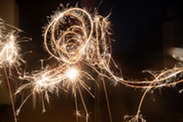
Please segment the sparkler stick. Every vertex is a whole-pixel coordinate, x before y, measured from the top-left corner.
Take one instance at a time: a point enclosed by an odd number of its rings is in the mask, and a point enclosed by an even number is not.
[[[10,97],[10,99],[12,107],[13,114],[14,118],[14,121],[17,122],[17,118],[16,114],[15,110],[16,111],[14,103],[14,100],[12,92],[10,83],[8,74],[5,68],[4,69],[5,75],[7,82],[8,89]]]

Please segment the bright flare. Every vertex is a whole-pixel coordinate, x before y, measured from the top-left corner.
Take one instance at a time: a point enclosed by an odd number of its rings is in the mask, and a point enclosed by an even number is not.
[[[17,46],[19,46],[16,42],[16,38],[12,33],[10,36],[9,34],[9,38],[5,41],[7,42],[1,42],[0,49],[0,67],[4,66],[8,66],[10,67],[15,64],[18,63],[18,58],[20,58],[19,56],[19,52],[20,48]]]
[[[89,115],[82,91],[82,90],[86,90],[93,98],[95,97],[92,92],[88,82],[95,82],[97,84],[99,76],[104,78],[101,82],[104,82],[104,79],[109,79],[115,81],[119,81],[119,79],[110,68],[114,67],[119,70],[117,66],[111,57],[111,52],[112,52],[110,36],[111,35],[110,28],[110,23],[108,20],[109,16],[105,17],[98,15],[97,11],[90,13],[87,10],[76,7],[72,8],[65,8],[61,11],[56,12],[55,15],[51,16],[51,20],[45,28],[44,35],[44,47],[52,59],[54,59],[54,66],[49,68],[44,67],[40,70],[30,73],[25,73],[22,78],[24,80],[30,81],[19,87],[16,93],[18,93],[27,88],[32,87],[32,93],[29,94],[22,103],[18,110],[20,110],[23,105],[28,98],[32,95],[38,94],[42,96],[42,100],[44,97],[48,103],[49,101],[49,93],[54,93],[58,94],[60,90],[68,91],[72,91],[73,95],[75,99],[76,112],[79,111],[77,103],[78,103],[78,97],[79,95],[81,100],[85,111],[85,118],[86,122],[88,122]],[[112,118],[109,111],[110,121]],[[108,102],[108,110],[110,111],[109,104]],[[76,120],[78,120],[78,113],[76,117]],[[44,105],[43,101],[43,110],[45,110]],[[110,63],[114,66],[109,66]],[[95,77],[97,73],[99,75],[96,77]],[[89,81],[86,83],[85,80]],[[109,99],[106,97],[107,101]],[[76,68],[79,66],[79,69]]]
[[[42,100],[44,97],[49,103],[49,93],[54,93],[58,94],[61,89],[68,92],[71,87],[75,99],[76,113],[76,122],[81,115],[79,112],[77,95],[80,96],[81,101],[85,112],[85,118],[86,122],[88,122],[89,115],[82,91],[81,87],[85,90],[94,98],[89,86],[85,83],[85,79],[90,81],[94,81],[98,84],[98,77],[104,77],[100,78],[103,83],[109,114],[110,121],[112,121],[108,96],[104,80],[107,79],[114,82],[114,84],[120,83],[124,85],[129,87],[143,89],[145,90],[140,101],[137,111],[136,115],[132,116],[125,116],[125,119],[130,122],[136,122],[140,121],[145,122],[145,121],[141,115],[141,107],[143,103],[145,97],[148,92],[162,87],[170,87],[183,82],[183,80],[176,77],[181,76],[182,78],[183,67],[175,68],[159,72],[145,71],[153,75],[151,80],[138,81],[134,81],[124,80],[121,76],[121,71],[114,61],[111,56],[112,52],[110,34],[111,36],[110,27],[110,22],[108,21],[108,17],[103,17],[98,15],[97,11],[93,12],[93,15],[84,9],[75,7],[73,8],[65,8],[61,11],[56,12],[56,14],[52,16],[50,22],[45,29],[43,36],[44,36],[44,46],[45,50],[49,53],[50,57],[56,60],[54,67],[48,68],[43,67],[42,70],[38,70],[37,72],[27,73],[21,78],[30,82],[20,86],[16,93],[20,92],[24,89],[32,87],[32,92],[25,99],[20,106],[18,110],[19,111],[28,98],[32,95],[38,94],[42,96]],[[1,50],[0,57],[2,57],[0,60],[0,67],[4,62],[4,56],[11,63],[5,63],[8,66],[12,66],[12,64],[16,64],[15,60],[17,55],[14,51],[14,48],[7,46],[6,49],[4,45],[3,45]],[[178,60],[182,62],[182,56],[181,50],[171,50],[171,55]],[[78,65],[79,63],[82,66],[79,70],[70,66]],[[97,78],[92,76],[93,72],[99,75]],[[9,40],[13,42],[15,38],[12,35]],[[43,100],[43,109],[45,112],[44,100]],[[119,74],[115,74],[116,70],[120,72]],[[87,71],[88,69],[92,70],[92,73]],[[9,57],[10,51],[13,55]],[[0,46],[5,43],[0,42]],[[111,70],[111,69],[115,69],[115,72]]]
[[[72,81],[76,80],[79,74],[78,75],[78,70],[75,68],[71,68],[66,71],[66,76]]]

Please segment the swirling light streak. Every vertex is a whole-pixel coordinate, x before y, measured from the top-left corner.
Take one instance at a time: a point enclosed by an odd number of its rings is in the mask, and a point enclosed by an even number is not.
[[[140,101],[138,107],[137,111],[135,115],[127,115],[124,117],[125,121],[130,122],[146,122],[146,121],[141,114],[141,108],[146,95],[149,91],[153,91],[159,88],[169,87],[173,87],[177,85],[178,84],[183,82],[182,78],[183,68],[181,67],[175,67],[175,68],[164,70],[166,71],[162,71],[159,73],[154,73],[151,71],[146,71],[149,73],[153,76],[153,78],[152,80],[140,81],[124,81],[123,79],[123,82],[119,81],[122,83],[126,82],[125,85],[129,87],[136,88],[144,89],[144,91]]]
[[[114,78],[113,72],[111,70],[109,65],[111,62],[111,53],[110,34],[109,30],[110,28],[110,24],[107,19],[100,16],[95,12],[91,14],[84,9],[79,8],[75,7],[76,8],[66,8],[52,16],[50,22],[45,29],[44,36],[44,45],[45,49],[50,55],[50,57],[56,60],[55,66],[50,68],[42,67],[42,70],[39,70],[30,74],[28,73],[23,74],[20,78],[21,79],[29,81],[29,83],[23,85],[17,90],[16,94],[27,88],[32,87],[31,93],[27,96],[18,109],[18,114],[22,106],[29,97],[34,94],[38,94],[43,96],[49,104],[49,97],[48,93],[57,93],[61,89],[67,92],[71,88],[75,99],[75,103],[77,103],[77,91],[78,91],[81,100],[85,111],[85,118],[86,122],[88,121],[89,115],[81,89],[84,88],[93,98],[94,96],[91,91],[89,86],[87,85],[86,81],[92,81],[97,83],[93,75],[86,70],[90,69],[99,75],[110,79]],[[77,121],[79,116],[80,116],[77,104],[76,105]],[[43,111],[45,111],[45,108],[43,104]],[[112,119],[110,114],[110,118],[112,122]],[[109,106],[108,104],[108,109],[110,109]],[[108,102],[108,98],[106,97],[106,98]]]
[[[177,79],[177,75],[179,75],[183,72],[183,68],[175,68],[163,71],[159,73],[155,73],[151,71],[147,71],[153,76],[152,80],[136,81],[125,80],[121,75],[119,76],[115,75],[114,71],[112,71],[111,65],[114,65],[116,69],[120,70],[113,60],[111,56],[112,48],[111,50],[110,31],[110,22],[108,21],[108,17],[105,18],[99,15],[95,11],[92,15],[84,9],[79,8],[75,7],[76,8],[65,8],[61,11],[52,16],[49,24],[45,28],[44,35],[44,45],[45,49],[50,55],[50,57],[56,60],[55,66],[50,68],[44,67],[40,70],[31,73],[27,73],[23,74],[20,78],[21,79],[29,81],[29,82],[23,85],[17,90],[16,94],[27,88],[32,88],[31,92],[27,96],[18,109],[18,113],[26,101],[31,95],[38,94],[42,96],[49,104],[49,97],[48,93],[58,93],[60,89],[67,91],[71,88],[73,95],[75,99],[76,113],[76,119],[78,122],[78,117],[81,116],[77,104],[78,100],[77,96],[79,95],[83,105],[85,112],[85,118],[86,122],[88,122],[89,115],[81,89],[84,88],[93,98],[94,96],[86,82],[87,80],[92,81],[98,84],[96,79],[93,75],[88,72],[88,69],[102,77],[102,82],[105,92],[109,113],[110,121],[112,121],[112,117],[110,111],[109,101],[107,95],[105,84],[105,79],[115,81],[112,83],[116,84],[120,83],[124,85],[129,87],[143,89],[145,90],[140,101],[136,115],[132,116],[125,116],[125,119],[130,122],[146,121],[140,114],[142,104],[144,99],[146,95],[150,90],[154,90],[158,88],[174,86],[179,83],[183,82],[182,80]],[[74,72],[76,76],[70,77],[70,70],[73,71],[74,66]],[[43,101],[43,111],[45,111],[44,100]]]

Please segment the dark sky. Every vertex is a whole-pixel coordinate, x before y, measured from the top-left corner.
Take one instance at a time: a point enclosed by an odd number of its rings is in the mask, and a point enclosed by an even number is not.
[[[154,31],[158,32],[159,34],[162,30],[162,25],[166,12],[167,9],[173,6],[175,6],[180,2],[173,0],[117,0],[114,2],[109,3],[111,4],[106,3],[104,6],[106,7],[103,11],[107,8],[112,8],[112,13],[111,17],[112,27],[114,31],[114,37],[116,41],[114,50],[118,52],[124,51],[125,52],[129,52],[129,53],[134,51],[131,46],[132,43],[135,43],[133,38],[137,32],[137,27],[140,25],[143,30],[144,36],[148,35],[150,33],[149,30],[152,23],[154,23]],[[101,7],[102,9],[102,4]],[[106,13],[108,12],[107,10]]]
[[[162,2],[157,1],[153,1],[149,0],[148,2],[145,0],[137,0],[139,1],[131,0],[125,0],[127,1],[123,1],[119,4],[117,1],[115,5],[114,5],[111,17],[112,25],[113,25],[116,32],[114,32],[115,37],[118,37],[116,38],[117,44],[119,41],[120,45],[118,43],[117,50],[117,51],[121,50],[127,52],[128,52],[132,51],[131,46],[131,44],[133,40],[133,38],[137,30],[137,27],[140,23],[145,32],[143,33],[147,34],[149,26],[153,19],[156,21],[157,31],[161,31],[161,17],[160,17],[162,13],[161,12]]]

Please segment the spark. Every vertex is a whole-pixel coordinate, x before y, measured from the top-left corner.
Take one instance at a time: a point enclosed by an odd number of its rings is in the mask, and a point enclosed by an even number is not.
[[[32,88],[30,92],[24,100],[17,110],[17,115],[18,115],[22,107],[29,98],[31,96],[37,94],[41,96],[43,103],[43,112],[45,111],[44,98],[49,104],[49,93],[58,94],[62,90],[68,93],[71,89],[75,100],[76,114],[76,121],[78,121],[78,117],[82,116],[79,109],[78,104],[78,99],[80,98],[82,104],[85,112],[85,121],[88,122],[89,120],[89,114],[82,91],[83,89],[87,91],[94,99],[95,97],[91,90],[90,86],[86,85],[88,81],[92,81],[98,85],[100,81],[104,89],[109,114],[110,122],[112,122],[112,118],[110,108],[109,101],[105,84],[105,81],[114,81],[113,84],[122,84],[128,87],[134,88],[143,89],[144,91],[139,104],[136,115],[132,116],[125,117],[128,121],[132,121],[136,122],[141,121],[145,122],[145,119],[141,115],[140,111],[144,100],[147,93],[151,90],[155,90],[159,88],[166,87],[171,87],[183,82],[176,77],[183,72],[183,68],[180,67],[166,70],[159,72],[153,72],[149,70],[145,71],[152,75],[152,79],[148,80],[140,81],[135,81],[125,80],[122,75],[121,71],[112,58],[112,52],[110,36],[111,35],[110,28],[110,23],[108,20],[109,16],[105,17],[98,15],[97,10],[91,13],[84,9],[76,7],[72,7],[68,8],[64,8],[62,11],[57,11],[54,15],[50,17],[50,21],[45,28],[43,35],[44,40],[43,44],[46,51],[50,56],[49,58],[55,59],[54,66],[47,65],[39,70],[28,73],[26,72],[20,76],[20,79],[29,81],[18,88],[15,94],[21,93],[24,89]],[[101,81],[96,80],[97,78],[92,75],[92,73],[96,73],[100,77]],[[115,73],[116,70],[121,73]],[[115,68],[115,71],[111,70]]]
[[[0,28],[2,34],[0,39],[0,65],[1,69],[3,67],[7,67],[20,66],[21,63],[19,62],[23,62],[23,58],[22,60],[20,53],[21,50],[18,39],[17,40],[18,34],[17,36],[16,31],[17,31],[19,30],[14,30],[11,32],[7,33],[5,29],[4,31],[2,30],[4,29]],[[4,33],[4,36],[3,34]]]
[[[77,77],[79,74],[78,75],[78,70],[75,68],[71,68],[66,71],[66,76],[72,81],[74,81]]]
[[[21,63],[24,62],[22,58],[21,57],[20,53],[21,49],[19,45],[18,33],[21,31],[17,28],[11,25],[4,23],[4,22],[1,18],[0,21],[0,68],[3,68],[4,70],[5,79],[6,77],[7,88],[9,92],[10,101],[12,105],[12,109],[14,117],[14,121],[17,122],[17,117],[15,111],[16,111],[15,108],[14,102],[15,104],[13,93],[12,85],[10,82],[10,78],[11,80],[14,78],[12,78],[16,70],[16,73],[19,73]],[[12,69],[15,69],[13,72]],[[3,82],[2,80],[1,82]]]
[[[92,92],[90,87],[86,83],[91,81],[98,84],[96,79],[91,73],[97,73],[99,77],[104,77],[102,83],[105,79],[114,79],[118,78],[113,74],[110,64],[114,64],[115,67],[118,68],[111,58],[111,52],[110,29],[110,23],[108,20],[108,16],[104,18],[105,17],[100,16],[96,11],[92,13],[88,12],[87,10],[76,7],[72,7],[70,8],[65,8],[61,11],[56,12],[51,18],[50,23],[46,26],[43,34],[44,38],[44,47],[50,56],[52,58],[56,60],[54,67],[48,68],[49,66],[44,67],[40,70],[30,73],[24,73],[20,78],[20,79],[29,81],[18,88],[16,94],[27,88],[31,87],[32,91],[22,103],[18,110],[19,111],[27,99],[32,95],[37,94],[42,95],[45,100],[49,103],[49,97],[48,93],[57,93],[62,90],[67,92],[71,88],[76,103],[77,103],[77,96],[80,96],[83,106],[85,113],[85,118],[86,122],[88,122],[89,115],[82,92],[82,89],[86,90],[93,98],[95,97]],[[108,106],[108,110],[110,111],[108,98],[106,92],[106,98]],[[78,110],[78,105],[76,104],[76,113],[80,110]],[[110,121],[112,121],[112,117],[110,114]],[[43,111],[45,111],[45,108],[43,104]],[[105,85],[104,89],[107,91]],[[77,113],[76,117],[77,120]]]
[[[17,63],[18,60],[16,60],[20,57],[18,56],[19,54],[19,49],[20,49],[17,44],[16,41],[16,37],[12,34],[10,34],[9,37],[8,37],[6,42],[2,44],[1,42],[0,48],[1,46],[0,55],[0,66],[3,67],[3,66],[10,67]]]
[[[182,78],[183,68],[181,67],[175,67],[173,68],[164,70],[164,71],[157,72],[153,72],[149,70],[145,72],[147,72],[153,76],[152,80],[138,81],[132,81],[128,80],[118,81],[121,83],[129,87],[135,88],[138,89],[144,89],[144,91],[140,100],[137,111],[135,115],[128,116],[128,115],[123,119],[128,122],[138,122],[140,121],[145,122],[146,120],[142,117],[141,112],[141,108],[143,104],[144,100],[146,96],[149,91],[154,91],[154,90],[166,87],[173,87],[183,82]]]

